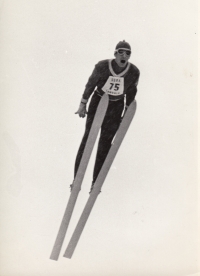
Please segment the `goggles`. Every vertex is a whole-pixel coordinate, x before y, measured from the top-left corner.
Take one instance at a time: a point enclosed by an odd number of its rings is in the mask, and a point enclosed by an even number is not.
[[[131,55],[131,51],[126,49],[121,49],[123,48],[120,49],[120,48],[114,51],[120,55],[123,55],[125,52],[126,56],[130,56]]]

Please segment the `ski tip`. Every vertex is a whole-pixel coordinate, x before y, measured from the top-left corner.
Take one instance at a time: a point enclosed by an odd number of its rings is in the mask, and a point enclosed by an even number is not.
[[[133,103],[132,107],[134,111],[134,115],[135,115],[137,108],[137,103],[135,99],[133,102]]]
[[[102,97],[102,101],[107,102],[109,101],[109,97],[107,93],[104,93]]]
[[[129,106],[127,111],[130,110],[130,113],[132,109],[134,111],[134,115],[135,114],[137,107],[137,103],[135,99]]]

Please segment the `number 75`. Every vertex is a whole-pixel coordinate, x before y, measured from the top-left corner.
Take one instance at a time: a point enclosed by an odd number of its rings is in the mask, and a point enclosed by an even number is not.
[[[111,87],[110,87],[110,90],[112,90],[112,88],[113,88],[113,90],[117,91],[117,90],[119,90],[119,86],[120,84],[119,83],[110,83]],[[114,87],[114,88],[113,88]]]

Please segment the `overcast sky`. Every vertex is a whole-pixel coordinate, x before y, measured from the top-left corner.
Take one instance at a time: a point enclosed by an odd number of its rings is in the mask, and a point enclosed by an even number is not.
[[[1,275],[54,276],[66,275],[119,276],[175,276],[192,275],[197,272],[197,63],[197,1],[193,0],[115,0],[8,0],[0,2],[0,77],[1,99],[1,219],[3,226],[0,233],[1,241]],[[138,106],[135,117],[110,171],[71,261],[62,256],[86,201],[91,183],[95,152],[92,155],[66,239],[58,263],[49,258],[69,196],[69,186],[72,181],[75,156],[84,131],[85,121],[74,114],[77,109],[86,83],[96,63],[101,60],[113,58],[114,49],[117,43],[124,39],[131,44],[132,54],[130,61],[138,67],[141,72],[136,99]]]

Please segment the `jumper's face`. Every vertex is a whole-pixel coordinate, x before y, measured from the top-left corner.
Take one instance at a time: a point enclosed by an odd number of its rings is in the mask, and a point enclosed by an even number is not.
[[[123,67],[125,67],[126,66],[131,55],[131,50],[124,48],[120,48],[116,50],[115,51],[115,59],[118,65],[118,66]]]

